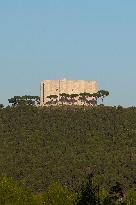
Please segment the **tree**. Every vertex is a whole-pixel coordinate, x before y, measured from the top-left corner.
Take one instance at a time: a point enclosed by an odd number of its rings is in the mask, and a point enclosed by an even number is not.
[[[58,100],[58,96],[56,95],[51,95],[46,97],[50,99],[51,100],[47,102],[47,104],[52,105],[59,103],[58,102],[57,98]]]
[[[110,188],[109,192],[109,196],[106,197],[104,201],[104,205],[110,204],[108,205],[113,205],[117,203],[121,205],[121,204],[124,205],[125,203],[123,201],[124,194],[123,191],[121,184],[118,182],[116,182],[116,184]]]
[[[0,104],[0,109],[4,108],[4,105],[2,104]]]
[[[17,104],[17,98],[18,100],[17,96],[13,96],[15,97],[8,99],[9,103],[13,105],[11,106],[16,106]]]
[[[93,106],[97,104],[96,95],[97,94],[94,94],[85,92],[83,93],[78,94],[80,95],[79,100],[85,104],[86,103],[89,105],[93,105]]]
[[[85,93],[86,97],[86,103],[91,106],[93,106],[97,105],[97,96],[96,98],[97,94],[95,93]]]
[[[97,102],[96,98],[91,98],[93,99],[88,100],[88,104],[94,106],[98,105],[97,104]]]
[[[125,198],[126,205],[135,205],[136,203],[136,190],[132,189],[131,189],[129,190],[128,191],[126,195]]]
[[[74,93],[70,95],[70,101],[72,104],[72,105],[76,102],[77,102],[76,98],[80,95],[76,94],[74,94]]]
[[[87,176],[86,181],[82,186],[81,191],[79,195],[79,197],[77,201],[77,205],[100,205],[99,189],[99,186],[93,178],[93,170],[89,167],[87,167],[86,172]]]
[[[30,190],[24,186],[25,185],[20,186],[16,183],[11,180],[10,178],[4,177],[0,179],[0,204],[3,205],[24,205],[22,204],[29,205],[39,205],[38,200],[35,199],[31,191],[32,190]]]
[[[104,98],[109,95],[109,91],[103,90],[101,90],[97,92],[97,97],[102,99],[102,103],[104,99]]]
[[[73,205],[76,203],[74,203],[76,198],[76,194],[74,193],[66,187],[62,187],[61,184],[57,183],[53,183],[48,189],[46,193],[45,193],[43,197],[44,201],[44,204],[53,205]]]
[[[60,96],[60,101],[62,104],[63,105],[65,103],[69,103],[69,99],[70,95],[66,93],[61,93]]]
[[[80,93],[79,96],[80,96],[79,99],[82,103],[83,102],[84,105],[87,101],[88,94],[85,92],[84,93]]]
[[[12,103],[12,107],[21,106],[35,106],[40,104],[40,97],[38,96],[34,96],[26,95],[24,96],[15,96],[9,99],[8,100],[11,105]]]

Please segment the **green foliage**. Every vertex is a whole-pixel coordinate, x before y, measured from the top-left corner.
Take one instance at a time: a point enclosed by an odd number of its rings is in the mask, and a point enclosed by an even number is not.
[[[26,187],[23,182],[14,182],[11,178],[3,177],[0,178],[0,205],[44,205],[42,204],[49,205],[135,205],[136,203],[136,191],[135,189],[131,189],[126,192],[122,197],[120,197],[120,193],[122,190],[119,184],[117,184],[111,188],[109,193],[97,183],[96,179],[92,178],[92,176],[88,176],[90,177],[87,177],[82,185],[81,189],[82,190],[77,193],[73,191],[71,191],[69,187],[63,186],[59,183],[52,183],[48,188],[46,192],[38,193],[32,193],[32,191]]]
[[[120,182],[127,190],[134,182],[135,176],[136,154],[136,108],[119,109],[111,107],[96,107],[72,106],[50,107],[18,106],[0,109],[0,174],[5,174],[15,180],[20,180],[25,179],[27,185],[33,190],[37,192],[45,191],[50,184],[55,181],[59,181],[63,185],[65,185],[76,191],[80,188],[82,183],[84,180],[83,171],[86,166],[95,166],[95,175],[100,185],[108,189],[117,181]]]
[[[46,104],[50,105],[54,105],[58,104],[57,105],[61,103],[62,105],[66,104],[69,105],[73,104],[72,105],[78,101],[76,100],[79,100],[81,104],[86,105],[93,106],[97,105],[97,99],[100,98],[102,99],[102,103],[105,97],[109,95],[109,92],[105,90],[101,90],[96,93],[89,93],[85,92],[78,94],[74,93],[70,94],[66,93],[60,93],[59,96],[55,95],[50,95],[46,97],[50,99]]]
[[[99,199],[100,205],[104,205],[104,202],[105,200],[108,196],[108,191],[102,187],[100,187],[99,190]]]
[[[109,92],[105,90],[100,90],[98,91],[96,96],[98,97],[96,98],[101,98],[103,103],[104,96],[105,97],[109,95]]]
[[[79,197],[77,201],[77,205],[100,205],[100,201],[99,190],[100,189],[98,184],[94,181],[93,182],[92,177],[88,177],[86,182],[84,182],[86,183],[82,185],[81,194],[80,192]]]
[[[25,187],[21,186],[19,186],[14,182],[10,179],[5,177],[0,180],[0,204],[3,205],[39,205],[38,200],[35,199],[31,191]]]
[[[52,99],[52,98],[55,99],[59,97],[56,95],[51,95],[46,97]]]
[[[41,104],[40,103],[40,97],[38,96],[34,96],[27,95],[23,96],[15,96],[12,98],[8,99],[9,103],[12,104],[13,107],[20,106],[30,106],[31,105],[32,106]]]
[[[136,190],[132,189],[131,189],[129,190],[128,191],[126,195],[125,200],[126,205],[136,205]]]
[[[49,187],[47,191],[44,195],[43,198],[44,203],[47,205],[74,205],[76,200],[76,194],[75,194],[66,187],[62,187],[60,183],[55,183],[53,184]]]
[[[0,104],[0,109],[4,108],[4,105],[2,104]]]
[[[59,100],[62,104],[63,105],[65,103],[69,103],[69,99],[70,95],[65,93],[61,93],[60,95],[60,99]]]
[[[56,95],[50,95],[46,97],[50,99],[46,104],[49,105],[57,104],[58,102],[58,96]]]
[[[73,106],[74,104],[75,103],[77,102],[77,97],[80,95],[76,94],[70,94],[70,104],[71,102]]]

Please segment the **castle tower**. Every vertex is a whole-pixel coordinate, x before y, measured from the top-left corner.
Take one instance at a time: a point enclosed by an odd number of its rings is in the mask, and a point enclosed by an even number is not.
[[[72,94],[78,94],[86,92],[87,93],[96,93],[97,91],[96,85],[96,81],[82,80],[68,80],[65,79],[61,80],[44,80],[41,82],[40,91],[40,103],[42,106],[47,105],[47,103],[49,100],[50,99],[46,97],[52,95],[57,95],[59,100],[59,98],[61,93]],[[79,104],[78,102],[77,104]]]

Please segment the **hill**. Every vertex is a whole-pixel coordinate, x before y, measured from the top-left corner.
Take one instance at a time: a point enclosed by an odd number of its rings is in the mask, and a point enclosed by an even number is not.
[[[100,184],[104,185],[107,189],[116,181],[120,182],[126,188],[135,186],[136,182],[135,170],[136,168],[136,108],[129,108],[125,109],[120,107],[96,107],[90,108],[78,107],[72,106],[74,107],[53,107],[45,108],[29,106],[18,106],[20,107],[12,108],[8,107],[0,110],[0,175],[6,175],[16,180],[25,180],[29,187],[38,192],[45,190],[53,181],[59,181],[63,184],[69,186],[75,190],[79,188],[83,180],[84,175],[83,170],[88,165],[95,169],[95,174]]]

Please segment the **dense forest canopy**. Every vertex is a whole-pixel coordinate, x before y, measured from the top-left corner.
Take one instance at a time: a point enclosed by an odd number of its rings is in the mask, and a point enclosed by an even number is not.
[[[83,170],[88,166],[93,167],[95,171],[95,175],[99,183],[103,186],[108,189],[116,182],[120,182],[125,189],[136,186],[136,177],[135,173],[136,167],[136,108],[134,107],[129,108],[98,106],[97,107],[73,106],[43,107],[38,107],[22,105],[22,106],[2,108],[0,110],[0,174],[9,176],[16,180],[25,180],[28,186],[32,188],[34,191],[39,192],[46,190],[49,185],[58,180],[63,185],[67,185],[76,191],[81,185],[84,177]]]

